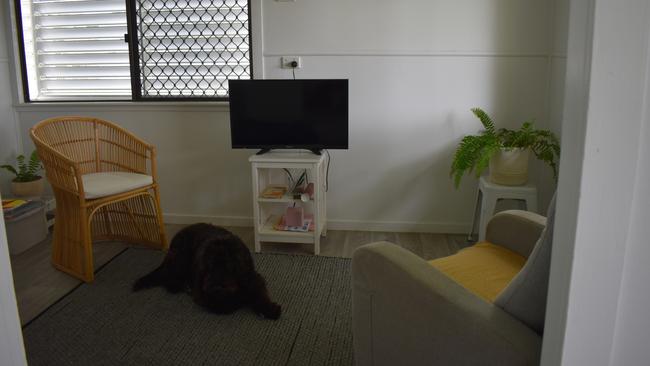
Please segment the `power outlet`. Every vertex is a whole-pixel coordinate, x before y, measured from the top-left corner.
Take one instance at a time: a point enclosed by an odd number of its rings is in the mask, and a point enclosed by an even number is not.
[[[281,67],[285,69],[291,69],[298,68],[298,69],[302,67],[301,60],[301,58],[297,56],[284,56],[282,57],[281,58]],[[292,64],[294,62],[298,63],[296,67],[293,67]]]

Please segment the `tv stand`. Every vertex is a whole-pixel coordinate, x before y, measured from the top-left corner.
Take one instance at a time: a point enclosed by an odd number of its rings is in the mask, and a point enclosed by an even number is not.
[[[304,152],[273,152],[262,155],[252,155],[249,159],[252,170],[254,232],[255,252],[261,252],[261,242],[270,243],[300,243],[313,244],[314,254],[319,256],[321,237],[327,235],[326,204],[326,192],[325,181],[326,171],[325,156]],[[314,185],[313,196],[305,201],[300,198],[296,198],[291,192],[286,192],[282,197],[274,198],[265,198],[260,195],[267,187],[275,185],[288,186],[285,170],[289,169],[297,173],[307,169],[308,181]],[[313,229],[306,232],[296,232],[279,230],[275,227],[279,222],[287,207],[294,206],[303,207],[305,214],[312,216]]]

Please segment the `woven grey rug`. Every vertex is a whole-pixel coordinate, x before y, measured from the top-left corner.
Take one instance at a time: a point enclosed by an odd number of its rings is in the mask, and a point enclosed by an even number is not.
[[[246,308],[229,315],[217,315],[209,313],[193,303],[187,294],[169,294],[161,287],[132,294],[131,286],[135,279],[156,267],[162,260],[163,252],[131,248],[120,255],[98,272],[94,284],[83,284],[24,328],[24,340],[30,365],[353,365],[351,320],[350,260],[346,259],[296,255],[254,254],[257,270],[266,278],[272,299],[283,306],[283,314],[279,320],[273,321],[260,318]]]

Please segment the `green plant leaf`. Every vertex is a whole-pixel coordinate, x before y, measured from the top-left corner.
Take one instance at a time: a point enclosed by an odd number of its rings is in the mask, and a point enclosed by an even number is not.
[[[27,179],[30,181],[38,179],[38,172],[41,168],[41,165],[40,160],[36,151],[35,149],[31,154],[29,160],[26,174],[25,179]]]
[[[33,169],[37,170],[40,169],[40,159],[35,149],[30,156],[29,163],[30,168]]]
[[[455,187],[458,188],[462,177],[465,173],[473,171],[479,176],[484,170],[488,166],[489,160],[493,153],[500,148],[498,140],[495,136],[491,135],[487,134],[465,136],[461,141],[455,153],[452,163],[450,173],[454,180]]]
[[[474,114],[481,122],[488,134],[492,135],[496,135],[496,129],[492,120],[487,113],[480,108],[476,107],[471,109],[471,110]]]
[[[489,161],[501,148],[498,143],[492,143],[485,146],[476,164],[475,171],[475,175],[478,179],[484,171],[489,167]]]
[[[461,141],[454,155],[449,175],[453,177],[455,187],[458,188],[463,175],[470,172],[474,171],[476,176],[480,176],[484,170],[488,167],[490,159],[496,150],[501,148],[500,140],[498,137],[494,123],[487,113],[480,108],[472,108],[471,110],[476,117],[480,120],[485,130],[478,135],[473,135],[465,136]]]
[[[525,121],[519,130],[511,130],[502,128],[497,131],[492,120],[486,112],[479,108],[470,109],[486,129],[478,135],[469,135],[464,137],[459,144],[453,158],[450,174],[453,179],[455,187],[458,188],[460,181],[465,173],[473,171],[478,178],[488,166],[491,158],[496,152],[503,148],[508,149],[516,148],[531,149],[537,159],[541,160],[551,167],[556,181],[558,175],[557,162],[559,161],[560,151],[559,140],[550,130],[537,130],[534,126],[534,121]]]
[[[17,176],[13,181],[20,182],[28,182],[36,180],[41,177],[37,174],[42,168],[41,163],[36,151],[34,150],[30,155],[29,161],[25,161],[25,155],[19,155],[15,158],[17,162],[16,167],[9,165],[2,165],[1,167],[8,170]]]
[[[1,165],[0,168],[5,169],[17,176],[18,176],[18,173],[14,167],[10,165]]]

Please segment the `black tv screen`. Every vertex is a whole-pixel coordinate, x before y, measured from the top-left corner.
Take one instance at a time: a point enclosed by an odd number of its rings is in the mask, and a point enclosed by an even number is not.
[[[284,148],[307,149],[348,149],[348,79],[302,79],[300,80],[229,80],[229,91],[231,138],[232,148],[258,148],[263,149]]]

